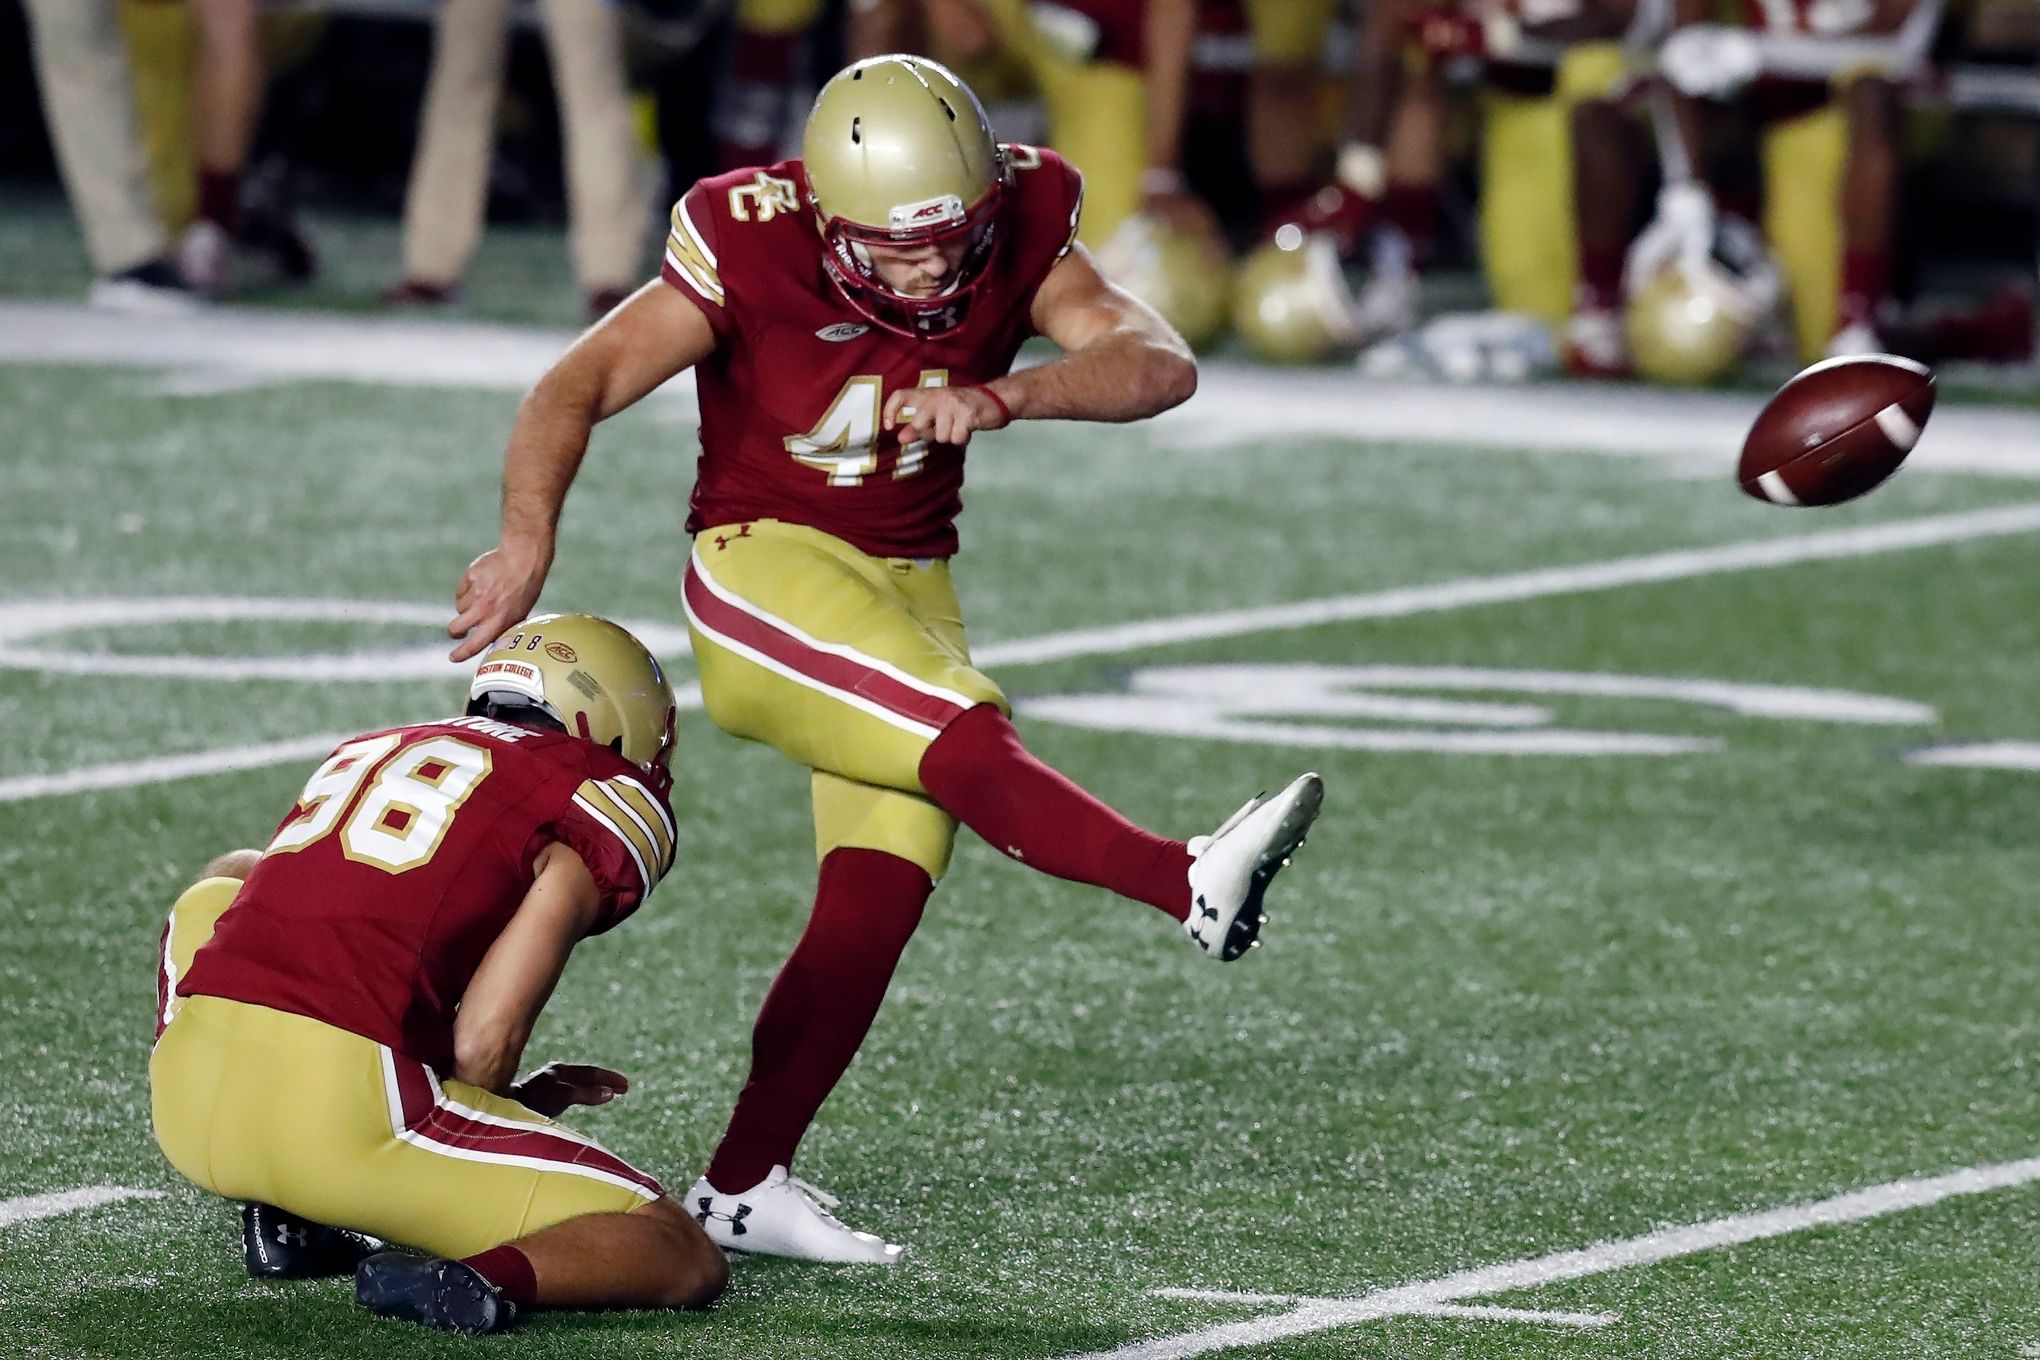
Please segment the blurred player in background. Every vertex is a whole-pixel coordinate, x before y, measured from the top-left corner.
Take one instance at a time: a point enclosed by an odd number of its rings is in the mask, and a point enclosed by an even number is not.
[[[1941,0],[1744,0],[1743,24],[1714,24],[1707,0],[1677,0],[1680,26],[1665,43],[1661,60],[1666,76],[1684,95],[1712,101],[1745,100],[1762,125],[1763,219],[1766,236],[1784,271],[1801,357],[1876,352],[1884,347],[1876,327],[1890,309],[1900,161],[1901,87],[1924,73],[1941,14]]]
[[[1316,818],[1322,785],[1308,774],[1190,843],[1146,832],[1028,753],[1001,689],[972,665],[951,577],[966,444],[1017,419],[1138,420],[1185,400],[1196,382],[1188,349],[1158,316],[1101,278],[1076,237],[1083,181],[1056,153],[995,142],[978,99],[946,69],[924,58],[889,56],[852,65],[825,85],[808,120],[802,158],[700,182],[675,205],[663,274],[570,349],[523,402],[505,461],[502,540],[462,577],[451,631],[459,660],[537,600],[552,562],[554,526],[595,424],[693,367],[702,409],[700,460],[687,528],[696,535],[683,589],[707,713],[729,733],[771,744],[810,770],[820,876],[809,925],[768,995],[753,1034],[753,1066],[721,1145],[686,1201],[717,1241],[736,1249],[824,1260],[891,1263],[902,1249],[846,1227],[826,1211],[835,1202],[790,1177],[795,1148],[857,1050],[950,855],[958,822],[1031,867],[1154,906],[1212,959],[1240,958],[1259,936],[1262,893]],[[1059,360],[1009,373],[1022,340],[1039,332],[1063,348]]]
[[[178,901],[164,932],[158,1038],[150,1068],[156,1138],[174,1167],[201,1187],[242,1202],[249,1270],[274,1279],[356,1270],[358,1301],[376,1313],[466,1333],[501,1330],[522,1307],[705,1307],[727,1278],[722,1255],[655,1180],[550,1118],[573,1104],[602,1104],[628,1088],[620,1073],[558,1064],[517,1082],[515,1073],[534,1023],[578,940],[621,924],[641,903],[674,858],[674,825],[667,796],[675,701],[656,660],[615,623],[579,614],[529,618],[489,648],[471,683],[467,716],[373,733],[339,745],[313,776],[265,851],[222,855]],[[380,1252],[347,1228],[432,1253]]]

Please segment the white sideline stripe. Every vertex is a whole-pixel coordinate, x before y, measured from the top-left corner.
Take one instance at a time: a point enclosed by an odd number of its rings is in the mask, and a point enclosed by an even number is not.
[[[979,665],[1023,665],[1354,620],[1398,617],[1670,581],[1818,560],[1832,560],[2040,530],[2040,502],[1989,510],[1920,518],[1783,539],[1738,543],[1532,571],[1257,608],[1061,632],[989,645],[974,653]],[[0,803],[106,789],[125,788],[322,756],[352,734],[238,747],[0,780]],[[677,693],[681,708],[700,707],[700,689],[690,684]],[[872,714],[890,722],[899,716],[871,704]],[[855,703],[858,696],[828,689],[831,696]],[[796,673],[778,671],[799,683],[813,683]],[[757,661],[779,671],[766,657]]]
[[[1172,1360],[1320,1332],[1369,1320],[1422,1313],[1436,1305],[1533,1288],[1800,1232],[1813,1228],[1859,1222],[1964,1196],[2025,1185],[2040,1179],[2040,1155],[2008,1163],[1967,1168],[1933,1177],[1903,1179],[1813,1202],[1667,1229],[1584,1248],[1462,1271],[1433,1280],[1385,1289],[1347,1299],[1310,1299],[1281,1314],[1065,1358],[1069,1360]]]
[[[159,1190],[102,1185],[26,1196],[0,1201],[0,1227],[78,1212],[111,1203],[137,1199],[165,1198],[165,1192]]]
[[[324,756],[356,734],[340,733],[251,745],[235,746],[136,761],[117,761],[55,773],[23,776],[0,780],[0,803],[141,786],[199,776],[255,768]]]
[[[1740,571],[1935,546],[2040,530],[2040,503],[2029,502],[1989,510],[1933,516],[1802,535],[1614,559],[1600,563],[1535,570],[1436,584],[1059,633],[985,646],[973,654],[981,665],[1037,663],[1349,621],[1405,617],[1486,605],[1603,591],[1630,585],[1661,583]]]
[[[1609,1326],[1619,1320],[1615,1314],[1591,1312],[1513,1309],[1492,1305],[1437,1304],[1410,1310],[1413,1315],[1586,1327]],[[1154,1296],[1201,1302],[1272,1305],[1294,1305],[1306,1302],[1336,1302],[1340,1300],[1313,1296],[1176,1288],[1161,1288],[1150,1291]]]
[[[1932,747],[1908,753],[1904,758],[1908,763],[1925,766],[2027,771],[2040,771],[2040,742],[2005,740]]]

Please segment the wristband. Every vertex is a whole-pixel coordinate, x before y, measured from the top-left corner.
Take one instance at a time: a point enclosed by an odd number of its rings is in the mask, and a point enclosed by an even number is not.
[[[967,384],[970,388],[981,392],[989,398],[998,409],[1005,424],[1013,423],[1014,417],[1010,407],[992,388],[985,384]]]

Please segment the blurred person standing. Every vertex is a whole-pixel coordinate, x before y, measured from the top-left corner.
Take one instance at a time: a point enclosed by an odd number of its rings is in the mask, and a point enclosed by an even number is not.
[[[450,301],[474,254],[482,230],[497,106],[503,84],[510,0],[445,0],[439,11],[433,61],[407,193],[403,236],[404,280],[383,296],[391,305],[428,305]],[[540,0],[564,135],[571,266],[593,317],[604,314],[632,290],[639,274],[649,203],[641,177],[623,56],[619,8],[608,0]]]
[[[134,107],[132,76],[114,0],[25,0],[33,54],[44,109],[62,178],[82,231],[96,277],[88,298],[96,306],[140,313],[172,314],[189,310],[194,303],[170,259],[168,240],[149,185],[147,159]]]

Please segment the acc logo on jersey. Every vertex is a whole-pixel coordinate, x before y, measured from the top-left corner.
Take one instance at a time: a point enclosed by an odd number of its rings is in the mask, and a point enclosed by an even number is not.
[[[870,326],[860,323],[843,322],[834,324],[818,329],[814,334],[820,339],[832,342],[846,342],[865,335],[869,330]]]

